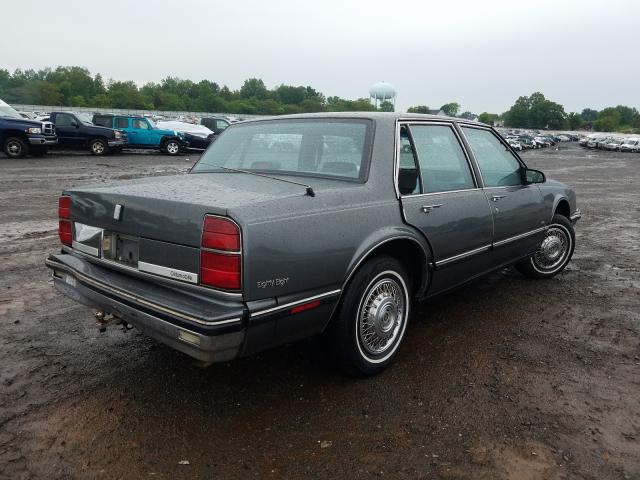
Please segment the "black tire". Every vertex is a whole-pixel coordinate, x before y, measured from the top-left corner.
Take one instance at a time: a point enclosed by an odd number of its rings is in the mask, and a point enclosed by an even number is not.
[[[170,139],[164,142],[163,148],[163,152],[170,156],[174,156],[179,154],[182,149],[182,145],[181,142],[175,139]]]
[[[16,159],[19,158],[24,158],[29,152],[29,147],[25,141],[18,137],[9,137],[4,141],[3,149],[7,157]]]
[[[377,374],[383,370],[391,363],[397,352],[405,333],[409,317],[411,301],[411,285],[403,265],[393,257],[379,256],[367,261],[355,273],[344,293],[337,311],[326,332],[326,339],[332,355],[339,366],[349,374],[356,376],[369,376]],[[376,342],[380,342],[380,353],[375,353]]]
[[[563,270],[571,259],[575,248],[575,232],[571,221],[562,215],[556,214],[548,228],[547,233],[536,252],[526,259],[519,262],[515,265],[517,270],[527,277],[536,278],[552,278]],[[557,257],[551,254],[556,254],[556,247],[560,249]],[[549,259],[549,266],[544,262]],[[561,247],[557,245],[564,245]]]
[[[93,139],[89,141],[89,150],[92,155],[97,156],[101,156],[105,155],[108,151],[108,145],[104,140],[100,139]]]

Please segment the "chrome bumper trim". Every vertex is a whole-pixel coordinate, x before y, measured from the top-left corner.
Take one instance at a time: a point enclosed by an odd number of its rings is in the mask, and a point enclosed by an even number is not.
[[[175,269],[140,261],[138,261],[138,270],[141,271],[166,277],[195,284],[198,284],[198,274],[191,272]]]
[[[186,321],[208,326],[213,326],[224,325],[241,322],[242,318],[234,318],[210,322],[204,321],[200,319],[157,304],[105,284],[95,280],[61,263],[46,259],[45,264],[52,269],[55,277],[56,271],[61,271],[87,284],[112,293],[126,299],[149,308]]]

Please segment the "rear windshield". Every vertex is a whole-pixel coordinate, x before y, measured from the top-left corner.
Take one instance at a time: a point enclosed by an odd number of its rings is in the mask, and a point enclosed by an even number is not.
[[[230,127],[212,144],[192,170],[193,174],[209,171],[217,171],[219,167],[223,167],[262,172],[305,176],[336,177],[352,180],[363,180],[371,142],[371,120],[325,119],[294,120],[292,119],[239,124]]]

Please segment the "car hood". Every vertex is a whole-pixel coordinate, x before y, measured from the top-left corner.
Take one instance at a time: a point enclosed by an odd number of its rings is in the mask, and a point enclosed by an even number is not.
[[[12,117],[1,117],[3,120],[10,121],[15,125],[27,128],[32,127],[41,127],[43,122],[39,121],[24,119],[20,119]]]

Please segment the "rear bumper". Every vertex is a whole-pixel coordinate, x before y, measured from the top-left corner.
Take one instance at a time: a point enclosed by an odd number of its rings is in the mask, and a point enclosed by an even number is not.
[[[43,136],[37,135],[39,136],[28,136],[29,144],[38,146],[42,145],[43,146],[48,146],[55,145],[59,142],[56,136]]]
[[[247,334],[244,326],[245,306],[237,302],[226,304],[179,292],[174,289],[149,284],[91,264],[73,255],[52,255],[44,262],[52,270],[55,289],[78,302],[112,315],[135,326],[149,336],[175,349],[204,362],[219,362],[231,360],[239,356]],[[141,289],[148,291],[148,295],[142,296]]]

